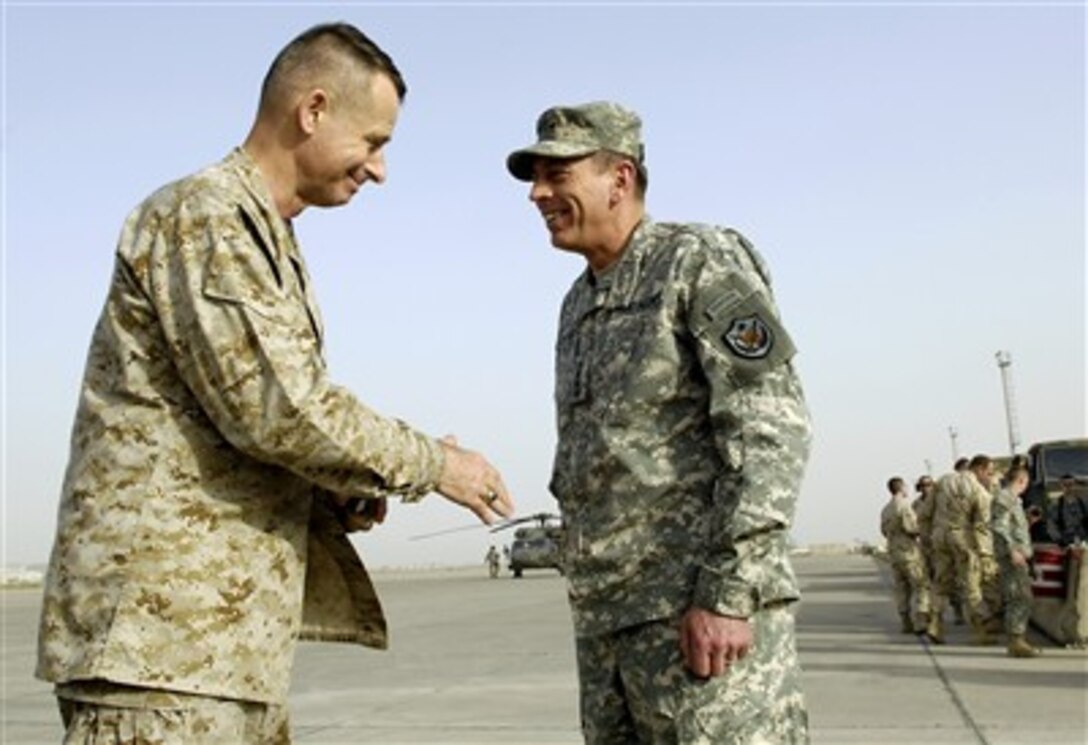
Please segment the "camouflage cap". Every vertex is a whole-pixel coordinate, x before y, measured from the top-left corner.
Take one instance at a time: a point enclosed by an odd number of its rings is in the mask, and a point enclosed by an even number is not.
[[[538,143],[509,154],[506,167],[514,177],[523,181],[531,181],[533,162],[537,157],[560,158],[574,158],[605,150],[632,158],[640,169],[644,169],[644,147],[641,141],[641,120],[634,112],[612,102],[594,102],[573,106],[558,106],[547,109],[538,118],[536,127]]]

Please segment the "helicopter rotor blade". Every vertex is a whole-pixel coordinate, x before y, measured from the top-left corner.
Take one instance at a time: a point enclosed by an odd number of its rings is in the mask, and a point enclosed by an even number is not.
[[[476,530],[488,526],[481,524],[469,525],[446,529],[428,533],[409,536],[408,540],[412,541],[441,536],[443,535],[472,530]]]
[[[528,521],[532,518],[517,518],[519,519],[508,520],[491,527],[488,532],[495,533],[510,528]]]
[[[497,532],[523,523],[536,522],[542,527],[549,521],[562,519],[559,515],[541,512],[523,517],[505,521],[498,525],[491,528],[490,532]]]

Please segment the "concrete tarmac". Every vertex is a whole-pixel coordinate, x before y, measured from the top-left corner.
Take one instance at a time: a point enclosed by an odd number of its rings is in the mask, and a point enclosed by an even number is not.
[[[290,697],[294,740],[299,744],[386,743],[580,743],[574,653],[563,581],[553,572],[527,572],[523,579],[488,580],[483,565],[478,569],[378,573],[375,577],[391,626],[391,650],[381,653],[341,644],[303,644],[298,654]],[[932,647],[899,632],[887,574],[882,564],[861,555],[797,556],[804,597],[799,613],[799,642],[814,743],[866,745],[980,743],[991,745],[1068,745],[1088,743],[1088,657],[1084,651],[1060,649],[1037,636],[1033,640],[1046,649],[1043,658],[1016,661],[1005,656],[1004,647],[969,647],[966,628],[949,625],[947,646]],[[59,742],[62,734],[50,686],[32,678],[40,589],[0,591],[3,607],[0,742],[22,745]]]

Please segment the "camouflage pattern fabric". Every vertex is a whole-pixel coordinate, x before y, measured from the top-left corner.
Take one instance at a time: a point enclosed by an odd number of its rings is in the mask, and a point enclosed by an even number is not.
[[[551,485],[566,522],[564,561],[577,634],[598,634],[656,619],[676,617],[693,604],[724,615],[748,617],[765,604],[796,600],[800,595],[788,556],[787,536],[810,443],[810,424],[799,381],[790,363],[795,348],[781,325],[766,282],[767,270],[752,247],[737,232],[692,225],[656,223],[643,220],[618,262],[600,276],[587,269],[572,287],[563,303],[557,349],[556,390],[559,435]]]
[[[259,703],[135,689],[91,683],[58,690],[58,705],[65,730],[64,745],[239,745],[258,742],[262,745],[289,745],[291,740],[287,707]]]
[[[761,711],[775,711],[767,726],[803,720],[800,690],[788,676],[797,666],[792,643],[774,644],[773,639],[792,640],[792,626],[764,626],[772,616],[760,609],[796,602],[800,592],[788,557],[787,537],[810,444],[810,422],[801,387],[791,363],[795,348],[781,324],[771,295],[767,269],[754,249],[735,231],[699,225],[655,223],[647,218],[638,226],[619,260],[603,274],[587,269],[570,290],[562,306],[556,363],[556,395],[559,435],[551,485],[565,519],[564,566],[578,643],[667,618],[668,629],[692,605],[734,617],[750,618],[762,631],[753,663],[760,675],[731,674],[722,685],[692,686],[691,716],[709,731],[728,730],[734,721],[762,733],[741,711],[741,702],[760,702]],[[645,699],[672,697],[673,677],[653,673],[645,678]],[[679,675],[678,641],[674,630],[666,641],[669,669]],[[582,679],[583,697],[598,697],[596,677]],[[586,738],[609,737],[607,728],[590,723]],[[680,741],[701,742],[700,736],[685,735]],[[804,728],[789,731],[803,739]]]
[[[881,531],[886,539],[894,583],[894,593],[897,610],[901,617],[911,617],[916,630],[922,630],[925,626],[930,609],[930,589],[923,557],[918,543],[919,529],[914,511],[904,495],[897,494],[892,496],[881,512]]]
[[[1031,574],[1028,566],[1016,566],[1008,559],[1001,559],[1001,587],[1003,592],[1005,629],[1010,636],[1022,636],[1026,633],[1032,610],[1033,599]]]
[[[679,630],[674,620],[657,621],[598,636],[585,636],[577,638],[577,658],[582,691],[580,705],[584,742],[594,745],[640,743],[673,744],[785,745],[808,742],[808,725],[795,646],[794,616],[787,607],[759,611],[751,620],[755,642],[753,650],[718,678],[698,679],[684,667],[679,644]]]
[[[931,581],[935,576],[935,552],[933,544],[933,525],[935,498],[931,491],[927,497],[920,496],[913,501],[911,505],[917,520],[919,536],[919,545],[922,555],[927,577]]]
[[[994,494],[987,489],[983,488],[984,497],[980,496],[984,501],[984,514],[990,518],[984,530],[976,530],[974,537],[979,557],[980,587],[984,601],[992,615],[999,616],[1003,611],[1004,603],[1000,567],[995,555],[994,542],[992,530],[992,514],[994,499]]]
[[[934,614],[941,615],[946,600],[957,596],[961,598],[968,618],[973,624],[980,623],[984,617],[979,547],[981,536],[989,537],[989,495],[972,473],[949,473],[938,480],[935,491],[934,526],[934,539],[936,575],[933,608]]]
[[[280,218],[254,162],[239,148],[219,164],[159,190],[129,215],[120,238],[111,288],[91,344],[73,432],[41,618],[37,675],[53,683],[98,678],[131,685],[274,703],[284,701],[295,644],[300,635],[385,646],[385,624],[374,590],[333,509],[335,499],[397,495],[416,500],[431,489],[443,466],[439,443],[400,422],[380,416],[328,379],[322,348],[322,327],[311,284],[289,223]]]
[[[994,498],[991,508],[991,525],[995,555],[1000,559],[1007,558],[1014,549],[1027,558],[1032,556],[1033,550],[1027,518],[1021,500],[1010,489],[1001,489]]]
[[[641,140],[641,121],[637,114],[613,102],[600,101],[574,106],[558,106],[547,109],[538,118],[536,129],[538,140],[535,144],[512,153],[507,158],[508,171],[517,179],[526,181],[531,179],[533,161],[539,157],[567,159],[579,157],[603,150],[630,157],[639,169],[644,171],[644,146]]]
[[[1018,496],[1008,489],[1001,489],[992,502],[991,522],[995,554],[999,563],[1006,630],[1010,636],[1021,636],[1026,633],[1033,599],[1029,566],[1017,566],[1012,563],[1012,551],[1016,551],[1030,561],[1033,552],[1029,528],[1022,504]]]
[[[57,701],[64,726],[64,745],[193,745],[199,743],[289,745],[290,738],[286,707],[199,696],[175,696],[171,704],[157,707],[101,704],[72,698],[58,697]]]

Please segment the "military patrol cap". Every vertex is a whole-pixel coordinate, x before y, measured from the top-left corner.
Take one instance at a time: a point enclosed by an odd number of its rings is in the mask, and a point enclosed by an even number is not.
[[[536,126],[538,140],[535,144],[511,153],[507,159],[507,168],[514,177],[523,181],[531,181],[534,158],[541,157],[564,159],[580,157],[602,150],[607,150],[633,159],[640,171],[644,171],[644,147],[641,141],[641,121],[637,114],[615,103],[599,101],[573,106],[558,106],[547,109],[538,118]]]

